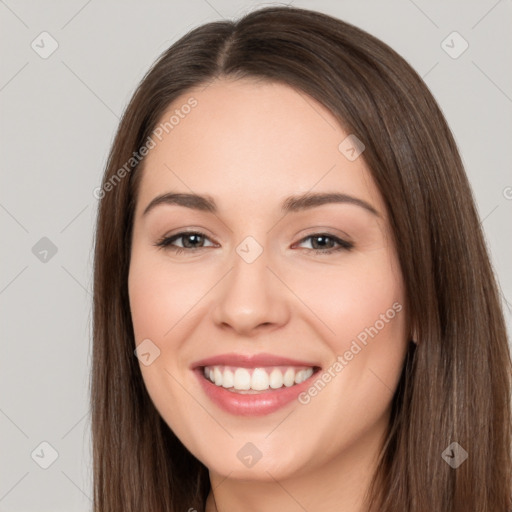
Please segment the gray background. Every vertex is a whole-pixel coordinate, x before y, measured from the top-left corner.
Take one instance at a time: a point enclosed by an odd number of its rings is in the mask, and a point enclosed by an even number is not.
[[[92,192],[100,183],[108,151],[121,114],[139,80],[159,54],[185,32],[205,22],[237,16],[272,2],[215,0],[159,1],[0,1],[0,26],[2,57],[0,61],[1,153],[0,223],[2,231],[0,289],[0,309],[2,334],[0,420],[1,436],[0,511],[92,511],[89,409],[88,401],[91,343],[92,242],[97,203]],[[446,1],[407,0],[379,1],[294,1],[292,5],[323,11],[357,25],[385,41],[405,57],[424,78],[442,108],[453,131],[466,166],[501,287],[509,331],[511,323],[512,280],[510,222],[512,210],[511,136],[512,120],[512,74],[510,69],[512,0]],[[41,32],[47,31],[59,46],[47,59],[39,55],[51,49],[52,40]],[[465,52],[453,59],[463,48],[464,40],[450,34],[456,30],[469,45]],[[59,455],[46,470],[40,466],[52,462],[52,449]]]

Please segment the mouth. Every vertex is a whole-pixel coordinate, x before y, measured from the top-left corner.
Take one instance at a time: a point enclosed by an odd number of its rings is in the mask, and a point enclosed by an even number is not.
[[[251,416],[259,416],[272,413],[296,400],[299,394],[310,386],[314,376],[322,369],[318,364],[263,354],[249,356],[245,355],[227,354],[194,363],[191,368],[195,373],[206,396],[215,404],[224,410],[234,415]]]
[[[227,366],[205,366],[203,369],[203,376],[218,387],[224,388],[231,392],[245,394],[252,394],[276,390],[285,387],[291,387],[301,383],[310,378],[318,367],[291,367],[283,366],[250,368]]]

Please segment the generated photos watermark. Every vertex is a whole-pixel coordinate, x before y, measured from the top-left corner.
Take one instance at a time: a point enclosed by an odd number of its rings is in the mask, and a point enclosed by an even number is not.
[[[106,194],[114,189],[116,185],[136,167],[149,153],[153,149],[162,141],[165,134],[169,134],[187,116],[198,103],[197,99],[190,97],[180,108],[176,108],[170,116],[168,120],[159,124],[152,132],[138,151],[134,151],[124,164],[100,187],[96,187],[93,191],[93,196],[97,199],[102,199]]]
[[[308,389],[299,394],[298,401],[304,405],[309,404],[313,398],[319,394],[326,386],[330,382],[349,364],[349,362],[367,346],[369,339],[373,339],[403,308],[402,304],[395,302],[386,312],[381,314],[374,324],[362,330],[352,341],[350,346],[342,355],[338,355],[335,361],[317,377]]]

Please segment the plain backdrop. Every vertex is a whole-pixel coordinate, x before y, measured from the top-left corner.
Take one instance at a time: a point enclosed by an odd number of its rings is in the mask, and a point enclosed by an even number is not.
[[[0,430],[1,434],[0,511],[92,511],[89,403],[88,399],[91,347],[91,298],[93,233],[97,203],[92,191],[99,185],[111,143],[121,115],[140,79],[160,53],[192,28],[209,21],[235,17],[272,2],[215,0],[160,1],[80,0],[42,1],[0,0],[0,32],[1,36],[0,83],[1,176],[0,201],[1,244],[0,305],[2,343],[0,378]],[[510,333],[512,286],[510,221],[512,217],[512,75],[509,58],[512,48],[512,0],[479,0],[303,1],[295,0],[293,6],[319,10],[359,26],[392,46],[423,76],[445,114],[460,149],[470,179],[500,285]]]

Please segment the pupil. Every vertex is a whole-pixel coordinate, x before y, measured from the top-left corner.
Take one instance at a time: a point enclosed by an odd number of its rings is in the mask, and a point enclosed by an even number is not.
[[[189,241],[194,239],[197,239],[194,241],[198,242],[201,237],[200,236],[200,235],[195,234],[186,235],[188,236],[184,238],[186,242],[184,245],[187,247],[194,247],[194,242],[192,241],[192,244],[189,244]]]
[[[321,241],[319,245],[318,242],[316,245],[318,245],[323,248],[325,248],[326,244],[325,242],[329,240],[329,237],[323,236],[317,236],[316,238],[315,236],[313,240],[319,240]],[[314,245],[316,244],[312,244]]]

